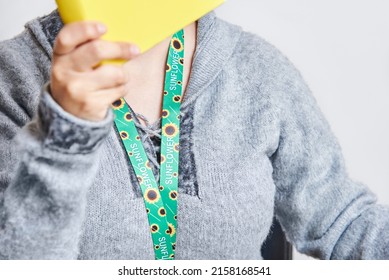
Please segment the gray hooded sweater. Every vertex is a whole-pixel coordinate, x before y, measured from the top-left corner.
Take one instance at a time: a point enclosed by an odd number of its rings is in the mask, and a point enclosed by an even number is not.
[[[281,53],[262,39],[220,19],[211,13],[199,20],[197,44],[192,71],[182,107],[178,216],[176,259],[261,259],[260,248],[270,230],[273,214],[278,218],[288,238],[302,252],[322,259],[389,259],[389,209],[375,204],[376,199],[366,187],[349,179],[338,144],[309,90],[299,73]],[[113,124],[112,111],[102,122],[91,122],[79,119],[64,111],[51,97],[44,87],[49,78],[53,42],[62,25],[57,12],[29,22],[21,35],[0,44],[0,259],[155,259],[144,202],[134,173]],[[158,124],[147,127],[136,122],[157,179],[159,150]]]

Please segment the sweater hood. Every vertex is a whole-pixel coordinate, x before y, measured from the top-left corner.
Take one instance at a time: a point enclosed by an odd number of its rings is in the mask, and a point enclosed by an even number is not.
[[[192,69],[189,82],[187,88],[187,93],[182,104],[183,109],[194,100],[201,92],[205,88],[214,80],[229,60],[236,47],[242,32],[241,28],[235,25],[225,22],[217,17],[213,11],[199,19],[198,24],[196,48],[193,60]],[[53,46],[56,38],[59,32],[64,25],[57,10],[53,10],[49,15],[35,19],[27,23],[25,26],[31,32],[46,54],[51,59],[53,51]]]

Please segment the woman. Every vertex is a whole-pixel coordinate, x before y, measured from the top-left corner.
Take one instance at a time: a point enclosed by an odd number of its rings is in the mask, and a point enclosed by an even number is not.
[[[347,176],[339,146],[300,75],[285,57],[263,40],[215,17],[212,12],[185,29],[185,65],[182,83],[184,89],[180,117],[180,144],[178,213],[175,252],[175,259],[259,259],[261,246],[268,233],[275,213],[288,237],[301,252],[323,259],[389,259],[389,209],[375,204],[375,197],[362,185],[352,182]],[[99,39],[106,29],[97,23],[80,23],[63,27],[57,12],[30,22],[25,33],[0,45],[1,73],[1,176],[0,257],[8,259],[154,259],[157,249],[151,238],[148,216],[136,172],[130,160],[120,132],[113,123],[114,115],[109,106],[122,96],[127,103],[158,183],[159,179],[161,135],[160,122],[165,65],[170,39],[166,40],[142,56],[137,56],[137,50],[131,44],[103,42]],[[120,67],[97,66],[104,59],[124,59],[130,61]]]

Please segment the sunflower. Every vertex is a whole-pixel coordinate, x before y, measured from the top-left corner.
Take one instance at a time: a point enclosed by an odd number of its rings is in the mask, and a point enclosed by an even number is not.
[[[148,203],[154,204],[160,200],[160,196],[159,191],[153,188],[149,188],[145,191],[144,198]]]
[[[127,140],[129,137],[128,133],[125,131],[121,131],[120,134],[122,140]]]
[[[167,118],[169,116],[170,112],[168,110],[164,109],[162,112],[162,116],[163,118]]]
[[[123,98],[119,99],[112,103],[112,106],[114,110],[118,110],[124,107],[125,103],[123,99],[121,99]]]
[[[171,191],[169,194],[170,199],[173,200],[177,200],[178,193],[176,192],[178,191]]]
[[[173,101],[176,103],[180,103],[182,99],[183,98],[179,95],[175,95],[173,98]]]
[[[132,117],[131,113],[126,113],[124,117],[125,121],[129,122],[133,121],[133,117]]]
[[[165,135],[170,138],[173,138],[178,134],[179,130],[176,124],[172,123],[169,123],[164,126],[162,130]]]
[[[162,208],[159,208],[158,212],[159,216],[164,217],[166,216],[166,211],[164,207],[160,207]]]
[[[169,223],[168,222],[168,226],[169,230],[168,228],[170,236],[173,237],[176,232],[176,230],[173,224]]]
[[[171,70],[171,66],[168,64],[166,64],[166,69],[165,67],[166,72],[170,72]]]
[[[157,233],[159,230],[159,226],[156,224],[152,224],[150,227],[151,232],[153,233]]]
[[[171,45],[174,49],[175,51],[180,52],[184,49],[182,42],[178,38],[174,38],[171,43]]]

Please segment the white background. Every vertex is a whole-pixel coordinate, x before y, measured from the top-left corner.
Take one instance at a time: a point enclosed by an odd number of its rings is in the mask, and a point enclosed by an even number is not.
[[[377,195],[380,203],[389,204],[389,32],[389,1],[385,0],[230,0],[216,11],[219,16],[263,37],[272,43],[288,56],[301,71],[319,103],[342,147],[349,172],[351,177],[368,185]],[[10,1],[0,0],[0,41],[9,38],[21,31],[26,21],[49,12],[55,7],[54,0],[16,0]]]

